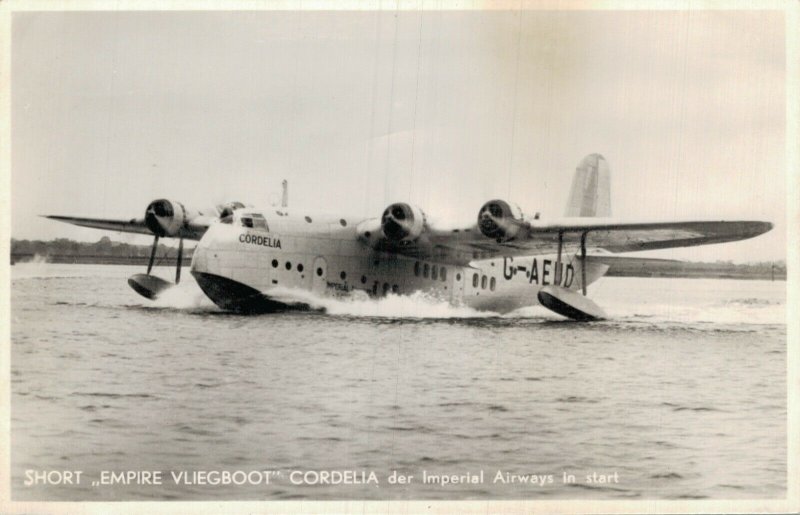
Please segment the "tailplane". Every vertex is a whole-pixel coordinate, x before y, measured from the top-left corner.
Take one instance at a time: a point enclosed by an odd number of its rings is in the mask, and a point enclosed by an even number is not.
[[[566,217],[611,217],[610,196],[610,172],[607,161],[601,154],[589,154],[579,163],[574,176],[565,214]]]

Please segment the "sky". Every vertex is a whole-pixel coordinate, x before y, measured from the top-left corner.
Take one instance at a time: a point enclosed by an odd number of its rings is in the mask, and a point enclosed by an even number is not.
[[[228,12],[14,12],[12,18],[11,128],[12,237],[30,239],[70,238],[92,242],[109,233],[116,240],[147,244],[150,238],[74,227],[37,217],[52,214],[128,219],[142,215],[150,200],[167,197],[198,208],[236,199],[252,205],[269,205],[279,200],[281,179],[288,179],[291,211],[377,218],[388,203],[402,200],[420,206],[432,220],[474,222],[481,204],[492,198],[504,198],[543,218],[563,216],[574,169],[586,153],[602,153],[611,167],[611,209],[615,218],[768,220],[776,224],[772,232],[751,241],[646,254],[681,259],[750,261],[786,259],[786,85],[785,22],[781,11],[471,11],[387,10],[349,12],[290,11]]]

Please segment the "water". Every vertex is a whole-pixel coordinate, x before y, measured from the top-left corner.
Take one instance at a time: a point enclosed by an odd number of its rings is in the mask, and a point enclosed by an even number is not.
[[[17,500],[306,499],[681,499],[685,498],[742,499],[785,497],[786,487],[786,366],[785,283],[760,281],[606,278],[589,288],[591,296],[615,318],[591,325],[566,321],[542,308],[529,308],[503,317],[437,303],[423,297],[348,301],[312,299],[328,312],[243,316],[220,313],[190,278],[155,304],[129,290],[124,279],[140,268],[32,263],[12,267],[12,499]],[[174,483],[169,471],[281,471],[266,485],[187,485]],[[289,476],[294,470],[374,472],[380,484],[293,485]],[[105,471],[162,471],[163,485],[90,485]],[[26,470],[82,470],[81,485],[24,485]],[[484,475],[482,483],[443,485],[422,483],[422,474]],[[494,482],[498,473],[543,475],[545,484]],[[408,485],[386,483],[391,471],[415,476]],[[607,474],[612,483],[587,484],[586,475]],[[575,482],[563,482],[563,473],[575,475]]]

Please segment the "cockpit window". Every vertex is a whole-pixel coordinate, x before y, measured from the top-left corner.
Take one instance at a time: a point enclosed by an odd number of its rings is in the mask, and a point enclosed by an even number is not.
[[[269,233],[269,228],[266,220],[262,214],[256,213],[250,214],[243,214],[240,219],[242,227],[251,228],[264,231]]]

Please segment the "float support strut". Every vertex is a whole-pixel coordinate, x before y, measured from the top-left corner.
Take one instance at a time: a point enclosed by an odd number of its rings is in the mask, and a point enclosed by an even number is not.
[[[557,256],[555,274],[555,284],[560,285],[562,278],[561,262],[563,239],[563,232],[559,230],[558,235],[558,239]]]
[[[179,244],[177,260],[176,275],[175,282],[177,285],[180,281],[182,263],[183,247],[183,238],[181,237],[179,241]]]
[[[156,235],[153,244],[147,270],[147,275],[150,275],[153,266],[156,253],[159,239],[159,235]]]
[[[580,242],[581,260],[581,281],[582,293],[585,297],[587,295],[586,272],[586,238],[587,234],[585,231],[581,236]]]

